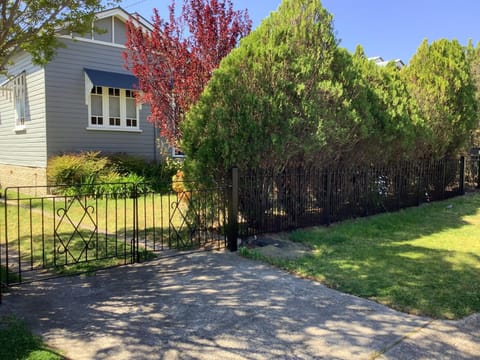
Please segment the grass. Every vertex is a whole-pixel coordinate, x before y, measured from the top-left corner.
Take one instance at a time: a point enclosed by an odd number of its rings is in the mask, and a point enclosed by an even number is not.
[[[266,259],[252,249],[242,249],[244,255],[265,260],[304,277],[311,278],[337,290],[373,300],[404,312],[444,319],[458,319],[480,311],[480,194],[474,194],[396,212],[342,222],[331,226],[293,232],[290,236],[291,240],[308,244],[312,249],[310,254],[295,260]]]
[[[13,317],[5,317],[0,319],[0,359],[44,360],[59,360],[64,358],[61,355],[45,346],[39,336],[34,335],[22,321],[20,321]]]

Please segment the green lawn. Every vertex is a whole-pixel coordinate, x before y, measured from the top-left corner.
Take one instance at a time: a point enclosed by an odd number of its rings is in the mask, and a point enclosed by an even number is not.
[[[297,260],[287,261],[275,259],[263,259],[295,273],[321,282],[337,290],[373,300],[404,312],[446,319],[458,319],[480,311],[480,194],[474,194],[392,213],[342,222],[331,226],[293,232],[290,236],[291,240],[308,244],[312,249],[310,254]],[[253,250],[242,249],[245,255],[257,258],[261,257]]]
[[[44,360],[59,360],[64,358],[61,355],[46,347],[39,336],[33,335],[24,323],[12,317],[0,318],[0,359]]]

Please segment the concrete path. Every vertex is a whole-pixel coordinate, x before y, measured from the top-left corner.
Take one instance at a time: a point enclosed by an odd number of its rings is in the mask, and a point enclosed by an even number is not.
[[[399,313],[373,302],[337,292],[312,281],[298,278],[275,268],[225,252],[214,252],[160,259],[146,263],[100,271],[90,276],[63,278],[23,286],[6,295],[0,309],[0,316],[12,313],[28,322],[34,331],[43,335],[48,344],[63,351],[71,359],[357,359],[480,359],[480,316],[475,315],[458,322],[438,321]]]

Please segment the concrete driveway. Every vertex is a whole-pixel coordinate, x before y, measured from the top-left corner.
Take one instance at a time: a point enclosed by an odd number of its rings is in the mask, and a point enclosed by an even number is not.
[[[204,252],[152,261],[98,272],[94,275],[63,278],[23,286],[4,296],[3,303],[0,307],[0,315],[13,314],[26,320],[35,332],[42,334],[48,344],[61,350],[69,359],[360,359],[480,359],[480,316],[475,315],[458,322],[432,320],[400,313],[373,302],[337,292],[312,281],[298,278],[278,269],[225,252]]]

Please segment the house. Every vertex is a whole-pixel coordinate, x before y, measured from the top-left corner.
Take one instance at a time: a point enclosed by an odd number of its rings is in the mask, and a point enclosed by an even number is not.
[[[399,69],[403,68],[405,66],[404,62],[400,59],[391,60],[389,61],[385,61],[382,57],[378,56],[374,57],[368,59],[372,61],[373,61],[379,66],[385,66],[391,62],[393,61],[396,67]]]
[[[155,160],[158,154],[156,129],[147,121],[149,106],[136,103],[134,96],[137,79],[125,69],[122,54],[126,40],[126,22],[131,15],[121,8],[114,8],[97,14],[94,28],[104,30],[81,36],[59,32],[59,39],[67,46],[59,48],[56,57],[44,67],[33,65],[27,53],[17,53],[9,70],[11,77],[0,81],[0,186],[4,189],[9,186],[45,185],[47,161],[50,157],[61,153],[97,150],[107,153],[124,152],[150,160]],[[139,25],[149,30],[152,26],[146,21],[139,17]]]

